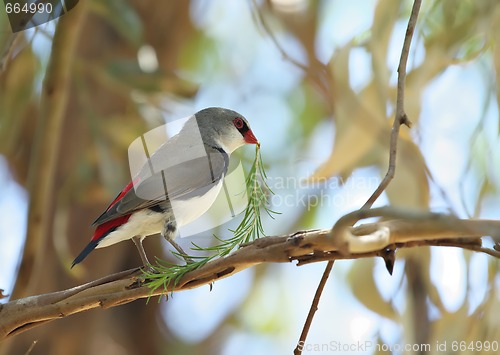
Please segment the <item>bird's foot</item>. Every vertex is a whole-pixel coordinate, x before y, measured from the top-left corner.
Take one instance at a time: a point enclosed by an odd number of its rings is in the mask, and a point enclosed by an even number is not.
[[[175,254],[181,257],[187,263],[185,264],[190,264],[194,263],[193,259],[191,259],[189,255],[184,251],[182,247],[173,240],[173,239],[166,236],[163,237],[173,246],[176,251],[176,253]]]
[[[194,261],[189,255],[182,251],[177,250],[177,252],[175,254],[182,258],[186,263],[186,264],[190,264],[194,263]]]
[[[157,274],[159,273],[152,265],[148,263],[149,264],[144,264],[141,268],[142,271],[148,273],[153,274]]]

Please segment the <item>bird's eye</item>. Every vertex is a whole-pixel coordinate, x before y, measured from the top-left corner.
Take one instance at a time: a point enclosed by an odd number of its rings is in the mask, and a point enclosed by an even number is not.
[[[235,127],[239,130],[243,128],[244,127],[244,123],[243,119],[242,119],[238,117],[236,117],[233,121]]]

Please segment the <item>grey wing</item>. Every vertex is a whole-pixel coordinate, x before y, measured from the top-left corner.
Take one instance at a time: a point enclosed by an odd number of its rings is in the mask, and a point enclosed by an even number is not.
[[[121,198],[109,207],[92,225],[99,225],[103,223],[134,212],[141,209],[159,207],[162,209],[170,208],[169,200],[189,199],[193,197],[202,195],[212,188],[214,184],[224,177],[227,171],[229,163],[229,157],[223,150],[219,150],[209,147],[207,150],[207,156],[199,157],[168,168],[149,176],[138,183],[132,188]]]

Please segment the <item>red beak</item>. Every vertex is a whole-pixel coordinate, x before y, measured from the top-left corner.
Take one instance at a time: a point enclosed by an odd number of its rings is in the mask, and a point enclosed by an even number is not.
[[[248,144],[255,144],[259,145],[260,144],[258,140],[253,133],[252,130],[249,130],[245,133],[244,138],[245,142]]]

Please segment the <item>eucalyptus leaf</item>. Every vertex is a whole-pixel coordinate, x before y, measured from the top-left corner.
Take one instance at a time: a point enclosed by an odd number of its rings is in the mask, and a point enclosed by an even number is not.
[[[0,152],[13,151],[20,142],[19,138],[22,132],[24,126],[29,118],[30,103],[34,102],[34,87],[35,79],[39,65],[37,58],[29,46],[21,52],[9,63],[9,67],[5,74],[0,76]]]
[[[156,92],[161,90],[162,84],[162,76],[157,73],[147,73],[141,70],[137,61],[129,60],[120,60],[111,62],[105,67],[105,72],[113,81],[117,82],[122,86],[143,91],[144,92]]]
[[[142,43],[143,37],[143,32],[142,21],[135,10],[128,1],[116,0],[94,0],[90,2],[90,9],[105,18],[108,23],[126,40],[137,47]]]
[[[397,321],[398,317],[397,313],[389,302],[384,300],[378,290],[373,275],[374,259],[362,259],[356,260],[348,274],[348,281],[352,288],[352,291],[357,300],[362,303],[365,307],[381,316],[391,320]]]

